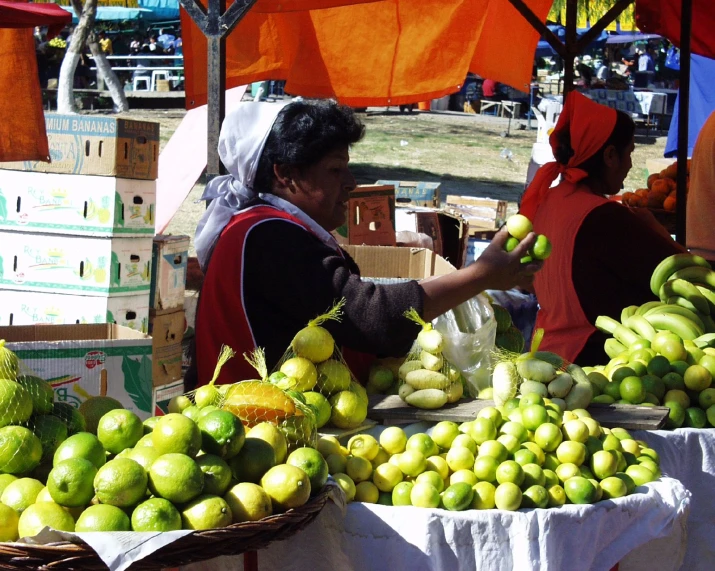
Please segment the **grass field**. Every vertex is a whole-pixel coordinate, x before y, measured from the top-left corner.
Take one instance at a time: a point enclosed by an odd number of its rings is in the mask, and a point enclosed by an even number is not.
[[[524,121],[512,121],[510,127],[506,119],[453,112],[428,112],[401,113],[395,109],[371,108],[361,116],[366,126],[366,137],[351,150],[351,166],[359,184],[373,183],[379,179],[441,182],[442,197],[450,193],[507,200],[510,204],[509,212],[513,212],[523,191],[533,144],[536,138],[536,120],[532,121],[532,130],[527,129]],[[663,156],[665,137],[646,137],[638,135],[633,160],[633,167],[625,183],[625,190],[633,190],[644,186],[647,177],[646,160]],[[192,236],[205,205],[196,202],[203,190],[203,185],[197,184],[172,221],[167,232]],[[182,119],[183,112],[174,111],[137,111],[131,113],[131,117],[161,122],[161,145],[166,143]]]

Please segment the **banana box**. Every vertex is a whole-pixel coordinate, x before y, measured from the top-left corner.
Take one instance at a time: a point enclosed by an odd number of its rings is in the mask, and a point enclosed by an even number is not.
[[[153,240],[152,279],[151,283],[150,304],[152,310],[163,311],[183,308],[184,304],[190,237],[181,235],[156,235]]]
[[[71,174],[94,175],[138,179],[153,180],[157,179],[160,138],[160,123],[99,116],[65,115],[54,113],[45,113],[45,122],[51,162],[31,161],[3,163],[3,168],[17,170]]]
[[[76,175],[0,170],[0,230],[13,230],[94,236],[154,236],[156,197],[156,181],[82,175]]]
[[[185,391],[184,383],[183,379],[166,385],[155,387],[153,390],[153,416],[162,416],[169,413],[169,404],[172,398],[183,395]]]
[[[20,360],[36,374],[50,383],[54,390],[56,402],[64,402],[78,408],[82,402],[93,396],[105,394],[116,399],[143,419],[152,415],[153,406],[152,367],[152,339],[147,335],[121,326],[108,324],[89,325],[41,325],[0,327],[0,338],[5,339],[7,348],[15,352]]]
[[[0,231],[0,289],[4,289],[98,296],[119,296],[149,293],[151,280],[152,238],[104,238],[69,236],[46,234]]]
[[[24,291],[0,290],[0,326],[13,325],[56,324],[87,324],[112,323],[142,332],[147,334],[149,323],[149,301],[147,293],[136,295],[109,297],[57,294]]]

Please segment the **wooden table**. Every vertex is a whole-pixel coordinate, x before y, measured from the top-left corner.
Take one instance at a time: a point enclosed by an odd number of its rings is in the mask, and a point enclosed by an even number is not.
[[[388,424],[399,424],[423,421],[437,422],[447,420],[458,422],[465,422],[474,420],[481,409],[495,404],[492,400],[464,399],[436,410],[426,410],[413,407],[404,402],[396,395],[369,395],[368,418]],[[631,430],[641,429],[646,430],[655,430],[664,426],[669,412],[668,407],[648,407],[616,404],[610,405],[592,403],[588,409],[594,419],[607,428],[619,427]]]

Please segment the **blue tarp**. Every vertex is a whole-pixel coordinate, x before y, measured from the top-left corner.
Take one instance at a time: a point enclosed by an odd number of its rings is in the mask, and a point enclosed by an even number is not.
[[[689,111],[688,156],[692,156],[693,149],[699,133],[706,120],[715,109],[715,83],[712,78],[715,77],[715,60],[692,54],[691,61],[691,73]],[[678,115],[679,95],[676,101],[672,119],[670,126],[664,154],[667,157],[674,157],[677,151]]]
[[[108,6],[101,6],[97,8],[96,21],[120,21],[133,20],[141,18],[146,19],[147,16],[151,14],[151,11],[141,8],[131,8]],[[75,24],[79,21],[71,6],[60,6],[64,9],[72,13],[73,17],[72,22]]]
[[[97,8],[96,21],[123,21],[140,19],[147,22],[177,20],[179,19],[179,0],[138,0],[138,8],[131,8],[111,6],[101,6]],[[73,14],[73,23],[77,24],[78,20],[71,6],[63,6],[61,7]]]
[[[150,18],[143,16],[145,20],[149,19],[153,21],[178,20],[179,18],[179,0],[138,0],[138,5],[142,8],[150,10],[151,12]]]
[[[535,56],[536,58],[545,57],[551,57],[556,55],[556,53],[548,43],[543,38],[538,42]],[[608,35],[604,30],[596,39],[587,46],[587,49],[602,49],[606,43],[608,38]],[[566,32],[565,27],[557,24],[552,25],[547,25],[548,30],[549,28],[563,43],[565,40],[565,36]],[[580,37],[588,31],[588,28],[577,30],[577,36]]]

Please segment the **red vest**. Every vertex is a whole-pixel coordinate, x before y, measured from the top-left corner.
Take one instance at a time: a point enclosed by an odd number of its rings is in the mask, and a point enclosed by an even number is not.
[[[582,350],[591,334],[597,330],[586,317],[575,290],[572,277],[574,247],[577,234],[586,216],[595,208],[608,202],[606,198],[593,194],[582,186],[569,183],[562,183],[548,191],[534,218],[534,232],[547,235],[553,246],[552,254],[535,277],[535,291],[540,307],[537,315],[536,326],[544,329],[544,337],[539,349],[555,352],[572,363]]]
[[[223,231],[215,247],[202,287],[196,319],[196,354],[198,373],[198,386],[206,384],[211,380],[222,345],[229,345],[237,354],[223,366],[217,384],[229,383],[258,378],[255,369],[243,358],[243,354],[254,350],[257,345],[245,310],[243,296],[243,256],[246,241],[252,229],[264,222],[275,220],[286,220],[310,231],[304,223],[291,215],[270,206],[255,206],[234,216]]]

